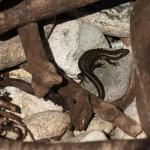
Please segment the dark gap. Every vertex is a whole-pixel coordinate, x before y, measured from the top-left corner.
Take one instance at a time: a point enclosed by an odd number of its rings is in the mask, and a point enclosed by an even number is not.
[[[23,1],[24,0],[2,0],[2,2],[0,2],[0,11],[4,11],[3,10],[11,8]]]

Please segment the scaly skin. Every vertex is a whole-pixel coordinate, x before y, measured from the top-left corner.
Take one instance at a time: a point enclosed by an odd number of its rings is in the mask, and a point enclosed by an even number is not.
[[[79,70],[80,68],[81,72],[79,75],[79,78],[86,76],[95,86],[98,92],[98,97],[102,99],[106,98],[105,97],[105,91],[103,86],[100,80],[96,76],[93,72],[95,68],[102,67],[104,64],[100,62],[101,63],[96,64],[97,61],[102,60],[106,61],[107,62],[112,65],[117,65],[117,62],[113,62],[120,59],[127,55],[129,52],[129,50],[125,49],[114,50],[112,51],[102,49],[98,48],[99,49],[92,49],[85,52],[80,58],[78,62]]]

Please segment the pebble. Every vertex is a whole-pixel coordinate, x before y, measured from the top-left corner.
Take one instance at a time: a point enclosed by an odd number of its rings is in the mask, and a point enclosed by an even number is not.
[[[94,72],[95,74],[99,79],[102,83],[104,87],[105,91],[105,100],[109,101],[113,101],[119,98],[124,95],[127,89],[129,80],[130,72],[131,70],[133,57],[132,56],[132,52],[130,49],[130,53],[124,57],[119,60],[115,61],[118,62],[118,66],[115,66],[111,65],[104,61],[105,65],[105,69],[104,67],[96,68]],[[82,87],[86,88],[89,91],[96,95],[98,94],[97,91],[97,90],[93,84],[86,78],[87,79],[83,81]],[[115,49],[106,49],[112,51]]]
[[[76,136],[73,138],[71,138],[67,140],[61,141],[64,142],[85,142],[100,141],[104,141],[105,140],[106,142],[107,138],[105,134],[103,134],[105,133],[99,130],[89,130],[91,131],[86,131],[81,133],[77,136]]]
[[[109,134],[112,130],[114,127],[114,125],[108,122],[103,120],[97,116],[95,116],[90,123],[87,129],[87,131],[96,130],[100,130],[107,134]]]

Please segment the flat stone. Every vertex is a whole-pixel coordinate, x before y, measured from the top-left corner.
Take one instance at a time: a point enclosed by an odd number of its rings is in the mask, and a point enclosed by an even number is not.
[[[59,137],[63,135],[67,130],[69,126],[70,120],[69,116],[65,113],[63,113],[60,111],[46,111],[44,112],[38,113],[24,118],[25,124],[26,124],[28,128],[31,132],[36,140],[41,140],[39,139],[47,138],[49,139]],[[30,141],[31,139],[32,138],[28,135],[25,140],[26,141]]]

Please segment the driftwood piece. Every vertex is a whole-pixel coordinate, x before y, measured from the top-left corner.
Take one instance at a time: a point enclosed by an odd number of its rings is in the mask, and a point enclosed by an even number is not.
[[[136,90],[137,106],[140,118],[143,128],[148,136],[150,136],[150,31],[150,1],[148,0],[137,0],[135,4],[134,9],[131,16],[131,42],[134,54],[135,61],[136,65],[135,67],[136,81]]]
[[[127,140],[121,141],[117,140],[107,141],[94,142],[78,143],[66,143],[52,144],[48,144],[30,143],[26,143],[16,141],[8,140],[1,139],[0,142],[0,150],[13,150],[11,149],[20,150],[58,150],[56,149],[63,150],[73,150],[71,149],[80,150],[92,150],[90,149],[99,150],[126,150],[124,149],[131,150],[138,150],[136,149],[143,150],[148,150],[150,147],[150,139],[140,140]]]
[[[90,122],[93,112],[98,114],[102,119],[110,122],[122,129],[125,132],[130,135],[135,137],[136,136],[141,132],[141,128],[139,124],[136,123],[136,122],[125,115],[116,107],[113,105],[107,102],[100,99],[81,87],[78,83],[74,82],[72,79],[65,77],[68,83],[60,88],[58,91],[59,93],[62,97],[54,97],[53,101],[57,104],[62,105],[65,110],[69,110],[70,117],[73,125],[74,125],[76,129],[80,130],[84,130]],[[3,87],[8,86],[8,85],[17,87],[31,94],[33,94],[32,89],[30,84],[23,81],[21,85],[21,80],[17,79],[13,79],[7,78],[3,80],[2,80],[0,84]],[[126,98],[126,99],[131,98],[129,93],[129,95],[123,97]],[[50,92],[49,96],[50,95],[49,99],[51,99],[52,96],[53,98],[53,96]],[[122,100],[122,98],[119,99]],[[123,101],[125,102],[125,99]],[[118,103],[117,106],[119,106]]]
[[[138,135],[141,131],[141,128],[139,124],[137,123],[132,119],[123,114],[118,108],[113,105],[107,102],[100,99],[91,93],[81,87],[81,86],[71,79],[67,78],[68,82],[68,84],[64,87],[59,90],[59,94],[65,97],[68,97],[75,100],[77,103],[87,98],[84,96],[83,98],[82,95],[86,95],[90,97],[90,101],[92,105],[93,108],[93,112],[98,114],[103,120],[108,121],[112,123],[123,130],[125,132],[130,135],[134,137]]]
[[[10,30],[11,29],[28,24],[32,22],[36,22],[40,20],[45,19],[50,17],[55,16],[64,12],[66,12],[92,3],[97,1],[99,0],[73,0],[75,1],[69,0],[24,0],[16,6],[7,10],[0,12],[0,34],[2,34],[5,32]]]
[[[136,93],[137,97],[138,109],[144,128],[147,134],[150,135],[150,123],[149,125],[150,118],[149,114],[150,110],[149,106],[149,102],[150,94],[149,96],[150,83],[149,72],[150,74],[149,67],[149,43],[149,33],[148,33],[150,25],[149,23],[150,19],[148,13],[149,15],[150,2],[148,1],[137,0],[137,3],[135,7],[134,12],[131,19],[132,20],[131,25],[132,45],[137,64],[136,71],[136,76],[138,80]],[[17,6],[12,9],[16,12],[8,10],[0,13],[0,24],[1,34],[11,29],[28,23],[46,18],[56,14],[70,10],[65,7],[57,11],[56,6],[54,9],[50,11],[51,15],[50,15],[39,17],[39,13],[30,10],[31,13],[20,13],[21,8],[20,6],[28,6],[25,4],[34,4],[33,6],[28,8],[34,8],[38,10],[35,4],[39,4],[40,4],[40,1],[31,1],[34,3],[30,3],[29,1],[24,2],[24,1]],[[63,148],[66,149],[76,148],[77,149],[89,149],[87,148],[94,149],[92,148],[99,149],[104,149],[110,147],[110,149],[117,149],[116,147],[120,147],[118,149],[123,149],[127,148],[131,149],[135,149],[139,148],[144,149],[148,148],[150,141],[148,140],[138,140],[140,141],[119,142],[121,141],[107,142],[105,143],[101,142],[97,144],[98,142],[93,143],[77,144],[66,144],[51,145],[51,149],[59,148],[63,150]],[[17,142],[6,140],[7,141],[0,139],[0,145],[1,145],[0,149],[6,149],[4,150],[14,149],[18,150],[25,149],[45,149],[43,150],[49,149],[49,145],[43,145],[37,144],[35,145]],[[69,1],[65,1],[66,3],[71,9],[77,7],[74,7],[75,2],[72,2],[71,8],[69,5]],[[45,9],[41,10],[39,8],[40,12],[50,9],[47,9],[49,5],[46,7],[39,7]],[[26,7],[22,7],[23,8],[21,12],[30,12],[25,9]],[[99,104],[94,100],[92,106]],[[104,107],[103,110],[94,109],[95,113],[96,111],[104,111]],[[77,3],[78,4],[77,8],[80,5],[84,3],[80,0],[81,3]],[[20,15],[27,15],[27,18],[24,20],[22,19],[26,17]],[[118,120],[115,119],[115,123],[118,123]],[[64,1],[59,1],[60,4],[64,2]],[[110,113],[105,115],[109,117]],[[43,1],[45,5],[47,1]],[[137,34],[142,35],[137,37]],[[113,105],[109,104],[110,108]],[[104,112],[101,115],[104,117]],[[117,108],[113,107],[115,111]],[[76,97],[80,97],[77,94]],[[112,117],[110,120],[114,120]],[[113,111],[108,111],[111,113]],[[124,119],[127,121],[127,118]],[[88,4],[88,2],[84,0]],[[56,10],[53,14],[54,10]],[[13,19],[14,21],[10,20]],[[99,105],[104,106],[106,105]],[[36,16],[36,18],[33,17]]]
[[[32,74],[32,85],[35,95],[39,97],[43,97],[47,94],[49,90],[53,85],[60,84],[62,81],[62,79],[60,75],[58,75],[55,66],[50,62],[49,62],[48,58],[46,55],[42,41],[39,31],[37,23],[30,23],[30,24],[23,26],[19,28],[18,29],[19,34],[22,41],[22,42],[27,60],[27,65],[26,63],[25,69]]]

